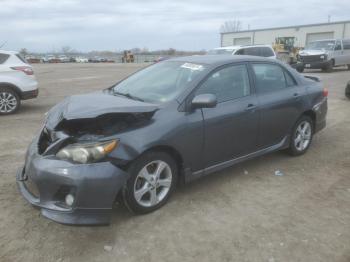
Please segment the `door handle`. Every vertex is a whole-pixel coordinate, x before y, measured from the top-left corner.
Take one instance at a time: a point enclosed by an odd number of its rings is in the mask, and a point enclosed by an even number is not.
[[[293,97],[296,99],[300,98],[300,94],[299,93],[295,93],[294,92]]]
[[[252,104],[248,104],[245,110],[246,111],[256,111],[254,110],[258,107],[256,105]]]

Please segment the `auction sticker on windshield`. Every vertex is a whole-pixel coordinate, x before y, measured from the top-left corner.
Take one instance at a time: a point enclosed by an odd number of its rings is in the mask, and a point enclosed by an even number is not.
[[[194,70],[198,70],[200,71],[204,69],[202,65],[195,64],[191,63],[185,63],[180,67],[189,69]]]

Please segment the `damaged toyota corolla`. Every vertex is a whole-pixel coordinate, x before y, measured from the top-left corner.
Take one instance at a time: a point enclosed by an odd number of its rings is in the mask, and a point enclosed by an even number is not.
[[[142,214],[153,211],[164,205],[180,180],[186,182],[248,159],[281,149],[288,149],[292,155],[301,155],[309,148],[314,134],[326,126],[327,94],[317,78],[305,78],[292,69],[275,60],[244,56],[194,56],[172,59],[152,65],[136,73],[103,91],[84,95],[71,96],[52,108],[48,113],[42,128],[28,148],[24,166],[17,172],[17,183],[21,193],[27,201],[40,208],[43,216],[64,224],[109,224],[113,204],[119,197],[132,212]]]

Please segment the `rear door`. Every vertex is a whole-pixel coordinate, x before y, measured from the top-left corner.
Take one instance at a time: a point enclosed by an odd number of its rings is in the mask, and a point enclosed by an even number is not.
[[[272,146],[282,142],[285,137],[289,134],[292,128],[303,110],[303,97],[305,90],[298,86],[297,83],[290,73],[281,66],[275,63],[267,63],[251,63],[251,69],[254,75],[254,81],[259,103],[260,121],[258,144],[258,148],[260,149]]]
[[[257,98],[251,88],[247,65],[245,64],[235,64],[222,67],[209,75],[200,87],[196,90],[195,95],[202,94],[213,94],[217,96],[218,103],[215,108],[203,108],[202,112],[204,120],[204,168],[209,167],[220,163],[252,152],[256,150],[257,143],[258,125]]]
[[[343,40],[343,50],[344,60],[344,64],[350,65],[350,39],[345,39],[347,40]]]

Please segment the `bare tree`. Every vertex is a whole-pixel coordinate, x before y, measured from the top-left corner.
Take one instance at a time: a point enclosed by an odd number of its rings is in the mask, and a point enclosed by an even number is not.
[[[63,46],[61,49],[63,54],[67,55],[68,54],[72,52],[73,51],[71,47],[69,46]]]
[[[232,20],[226,21],[221,25],[220,30],[221,33],[233,32],[237,32],[241,30],[242,28],[242,24],[240,20],[236,19]]]
[[[22,49],[18,52],[24,57],[28,55],[28,50],[25,48],[20,48]]]

